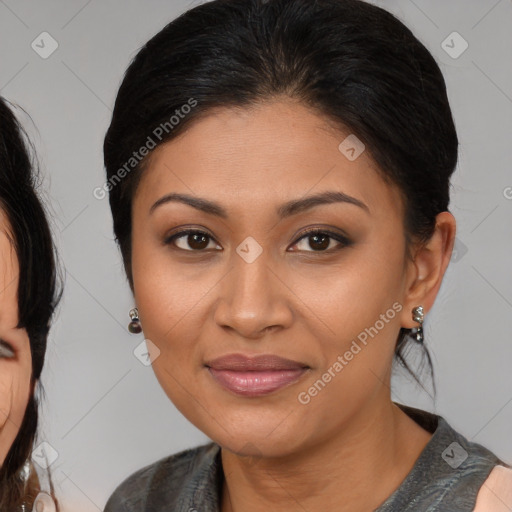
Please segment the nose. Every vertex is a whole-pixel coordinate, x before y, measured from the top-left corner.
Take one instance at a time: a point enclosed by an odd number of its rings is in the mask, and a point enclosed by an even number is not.
[[[292,292],[280,276],[264,252],[255,261],[247,262],[235,252],[233,256],[233,264],[231,269],[223,280],[219,290],[220,295],[216,303],[215,322],[224,329],[233,331],[248,339],[259,339],[270,331],[289,327],[293,320],[293,311],[291,307],[291,298]]]

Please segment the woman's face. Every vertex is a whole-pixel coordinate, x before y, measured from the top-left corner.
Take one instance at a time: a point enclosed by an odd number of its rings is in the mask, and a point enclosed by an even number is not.
[[[16,328],[18,321],[18,299],[17,295],[19,267],[15,250],[12,244],[9,232],[9,223],[5,213],[0,210],[0,467],[3,462],[20,429],[30,395],[32,363],[29,339],[25,329]]]
[[[403,222],[404,212],[398,189],[387,185],[376,172],[366,151],[357,156],[361,146],[343,142],[348,135],[327,126],[323,118],[299,104],[283,100],[244,110],[223,109],[195,123],[181,136],[155,150],[140,183],[133,202],[132,267],[136,301],[158,381],[179,410],[210,438],[236,453],[250,452],[248,442],[264,455],[283,455],[328,439],[360,412],[389,401],[389,376],[399,327],[414,327],[408,293],[413,273],[406,256]],[[230,354],[279,356],[298,363],[285,369],[278,364],[264,372],[242,372],[239,365],[211,367],[213,359]],[[327,193],[351,196],[347,201],[308,201],[310,197]],[[179,201],[162,199],[171,194],[183,194],[195,199],[197,208]],[[178,234],[191,229],[204,233],[196,236]],[[205,201],[216,205],[207,212],[200,210]],[[320,234],[306,235],[314,227]]]

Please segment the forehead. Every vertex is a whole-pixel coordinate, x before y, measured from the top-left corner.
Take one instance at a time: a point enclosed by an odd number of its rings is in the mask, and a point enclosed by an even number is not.
[[[344,149],[347,144],[358,142],[349,131],[336,127],[320,114],[293,100],[274,100],[248,108],[217,108],[193,123],[178,137],[156,148],[148,162],[137,191],[136,202],[149,203],[163,194],[176,190],[203,196],[213,196],[225,205],[249,208],[255,204],[259,210],[288,198],[326,190],[339,190],[361,199],[375,212],[402,209],[398,188],[388,185],[381,177],[368,151],[364,150],[356,159],[349,159]],[[355,149],[362,150],[362,144]]]

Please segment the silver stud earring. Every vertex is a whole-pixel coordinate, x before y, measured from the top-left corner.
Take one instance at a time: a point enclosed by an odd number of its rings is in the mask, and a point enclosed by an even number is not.
[[[140,322],[138,310],[137,308],[134,308],[129,311],[129,315],[131,319],[131,321],[128,326],[128,329],[130,333],[135,334],[142,332],[142,328]]]
[[[412,316],[414,321],[419,323],[419,327],[413,329],[412,334],[415,340],[419,343],[423,343],[424,339],[423,331],[424,311],[421,305],[412,309]]]

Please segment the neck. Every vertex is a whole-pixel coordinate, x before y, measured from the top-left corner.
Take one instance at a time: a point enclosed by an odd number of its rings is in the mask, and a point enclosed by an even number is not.
[[[277,458],[262,458],[255,464],[248,464],[246,459],[222,448],[221,454],[224,477],[221,512],[258,512],[272,510],[324,510],[328,507],[341,512],[349,511],[353,512],[373,510],[385,501],[399,486],[414,465],[416,460],[432,436],[417,424],[388,399],[377,408],[375,403],[361,411],[336,435],[296,453]]]

